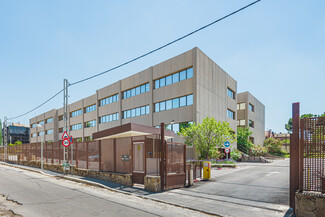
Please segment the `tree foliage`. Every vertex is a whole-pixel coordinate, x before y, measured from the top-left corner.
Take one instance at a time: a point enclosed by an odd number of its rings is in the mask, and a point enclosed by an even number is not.
[[[308,114],[304,114],[300,116],[301,119],[305,118],[320,117],[325,117],[325,111],[322,115]],[[285,129],[289,132],[287,133],[292,133],[292,118],[289,118],[288,122],[289,123],[285,124]]]
[[[195,124],[196,123],[191,124],[186,128],[182,128],[179,134],[185,138],[185,144],[190,146],[194,146],[198,152],[200,159],[211,159],[219,157],[220,154],[217,148],[221,148],[224,142],[228,141],[232,143],[236,141],[236,137],[232,130],[229,126],[229,122],[223,122],[217,121],[212,117],[206,117],[201,123]]]
[[[237,127],[237,147],[238,149],[246,154],[249,154],[249,151],[253,145],[251,141],[249,141],[249,137],[253,132],[249,130],[249,127]]]
[[[266,147],[268,151],[268,153],[279,156],[285,155],[286,153],[286,152],[282,150],[282,146],[283,142],[279,139],[271,138],[269,138],[264,141],[264,147]]]

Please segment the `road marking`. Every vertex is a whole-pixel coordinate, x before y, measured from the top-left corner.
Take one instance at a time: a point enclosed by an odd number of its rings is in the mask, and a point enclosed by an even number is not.
[[[270,172],[265,176],[271,176],[269,175],[280,173],[276,171],[272,172]]]

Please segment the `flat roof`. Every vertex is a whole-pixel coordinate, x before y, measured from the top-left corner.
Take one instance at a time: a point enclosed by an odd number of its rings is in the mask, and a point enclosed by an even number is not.
[[[129,124],[126,124],[115,127],[97,132],[93,133],[93,139],[96,140],[112,139],[117,138],[121,138],[138,136],[155,135],[160,135],[160,128],[157,128],[149,126],[132,123],[127,123]],[[165,130],[165,138],[172,138],[176,135],[173,131],[169,130]]]

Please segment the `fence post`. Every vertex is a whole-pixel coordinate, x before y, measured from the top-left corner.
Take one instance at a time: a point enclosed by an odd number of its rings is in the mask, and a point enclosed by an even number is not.
[[[86,168],[88,171],[89,167],[89,157],[88,159],[89,155],[89,152],[88,154],[89,148],[89,143],[87,140],[86,145],[86,155],[87,159],[86,164]]]
[[[304,121],[302,118],[300,121],[300,132],[301,138],[299,144],[299,191],[302,192],[303,190],[303,166],[304,148]]]
[[[292,117],[293,121],[292,126],[292,133],[290,137],[290,207],[293,208],[293,213],[295,209],[295,195],[296,191],[299,189],[299,119],[300,115],[299,108],[299,103],[293,103],[292,106]]]
[[[61,146],[59,141],[59,166],[61,163]]]
[[[102,164],[102,155],[101,144],[101,140],[98,141],[98,147],[99,145],[98,149],[99,147],[99,171],[103,170],[102,169],[101,162]]]
[[[186,146],[185,143],[183,147],[184,149],[184,172],[185,176],[184,181],[184,187],[186,184]]]
[[[164,134],[165,124],[163,123],[161,123],[160,128],[161,129],[160,136],[161,142],[160,140],[161,146],[161,153],[160,166],[160,170],[161,186],[161,191],[164,191],[165,183],[165,169],[166,169],[164,164],[165,162],[165,153],[164,140]]]
[[[78,143],[76,140],[75,149],[75,156],[76,164],[76,168],[78,168]]]
[[[52,156],[51,164],[54,164],[54,142],[52,142],[52,155],[51,158]]]
[[[113,146],[114,160],[114,172],[116,172],[116,139],[113,139]],[[132,159],[133,161],[133,156],[132,157],[131,161]],[[132,154],[133,155],[133,151]]]

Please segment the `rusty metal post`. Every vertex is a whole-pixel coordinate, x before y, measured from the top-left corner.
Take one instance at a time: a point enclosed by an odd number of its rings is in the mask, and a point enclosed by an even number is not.
[[[304,143],[304,121],[302,120],[300,120],[300,133],[301,137],[299,143],[299,191],[302,192],[303,190],[303,167]]]
[[[117,162],[116,164],[117,159],[116,148],[116,140],[114,137],[113,142],[113,146],[114,160],[114,172],[116,172],[116,166]],[[132,151],[132,156],[131,160],[133,161],[133,153]]]
[[[76,140],[76,145],[75,150],[76,148],[75,157],[76,163],[76,167],[77,169],[79,164],[78,159],[78,143]]]
[[[51,158],[52,156],[51,164],[54,164],[54,142],[52,142],[52,155]]]
[[[98,149],[99,147],[99,171],[103,170],[102,169],[102,164],[101,166],[102,162],[102,153],[101,144],[101,140],[98,141],[98,147],[99,145]]]
[[[165,164],[164,166],[165,160],[165,142],[164,137],[165,124],[163,123],[161,123],[160,127],[161,131],[160,136],[161,142],[161,148],[160,165],[160,170],[161,186],[161,191],[164,191],[165,183]]]
[[[87,158],[86,165],[87,163],[86,168],[88,171],[89,167],[89,152],[88,154],[89,150],[89,143],[87,140],[86,145],[86,156]]]
[[[183,148],[184,146],[184,172],[185,176],[184,183],[184,187],[186,184],[186,158],[187,160],[186,155],[186,145],[184,144]]]
[[[293,103],[292,106],[292,117],[293,121],[292,126],[292,134],[290,137],[290,199],[290,206],[294,211],[295,207],[295,194],[296,192],[299,188],[299,119],[300,115],[299,108],[299,103]]]

